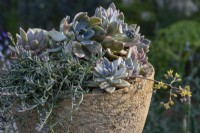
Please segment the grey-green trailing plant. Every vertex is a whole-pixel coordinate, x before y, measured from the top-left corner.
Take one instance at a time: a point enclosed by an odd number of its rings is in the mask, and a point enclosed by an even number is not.
[[[15,121],[25,121],[29,118],[24,118],[20,113],[24,112],[31,115],[33,111],[37,112],[39,123],[35,123],[37,132],[54,132],[54,129],[59,125],[63,126],[63,131],[67,132],[73,117],[73,111],[76,111],[83,99],[85,93],[111,93],[116,90],[131,86],[133,79],[140,78],[147,80],[151,80],[145,77],[148,64],[148,54],[150,41],[140,34],[140,27],[134,24],[129,25],[125,22],[123,13],[116,9],[115,5],[112,3],[107,10],[101,7],[96,9],[94,16],[88,16],[86,12],[79,12],[70,23],[69,15],[61,21],[59,31],[55,29],[49,31],[41,29],[30,29],[26,32],[20,27],[20,34],[16,36],[17,40],[16,44],[13,37],[9,34],[12,44],[10,44],[11,54],[10,64],[4,65],[4,71],[0,79],[0,116],[4,123],[12,126]],[[175,87],[173,83],[181,81],[180,77],[177,73],[174,75],[173,71],[168,71],[165,77],[173,80],[169,83],[164,83],[161,81],[152,80],[156,83],[155,89],[170,88],[170,97],[168,102],[161,104],[168,109],[173,103],[173,99],[179,94],[183,102],[187,96],[192,96],[188,87]],[[71,100],[72,111],[63,116],[63,120],[55,121],[53,119],[52,112],[58,107],[58,103],[65,99]],[[64,123],[68,122],[64,127]]]

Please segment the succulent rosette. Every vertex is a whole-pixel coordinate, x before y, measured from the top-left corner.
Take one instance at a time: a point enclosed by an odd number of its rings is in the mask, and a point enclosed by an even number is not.
[[[21,27],[20,30],[20,34],[16,34],[17,41],[16,44],[17,47],[24,50],[31,51],[32,54],[34,55],[38,55],[47,50],[48,46],[48,40],[46,39],[48,39],[47,35],[48,37],[47,31],[40,29],[29,29],[26,33]],[[17,52],[15,47],[10,46],[10,47],[13,52]]]
[[[130,86],[130,83],[125,80],[124,80],[128,75],[127,69],[126,66],[121,65],[122,61],[123,61],[122,58],[120,58],[111,62],[106,58],[103,58],[100,62],[99,61],[94,69],[94,82],[97,83],[92,85],[95,86],[99,87],[99,88],[104,90],[109,93],[111,93],[117,88],[121,88]]]
[[[60,30],[73,40],[72,44],[72,48],[73,52],[77,57],[82,58],[88,59],[93,55],[95,55],[101,51],[102,51],[102,47],[100,43],[97,41],[104,37],[105,33],[105,31],[99,26],[102,22],[101,19],[98,18],[94,16],[89,18],[86,12],[81,12],[76,15],[71,23],[69,23],[70,20],[68,16],[62,20],[60,27]]]

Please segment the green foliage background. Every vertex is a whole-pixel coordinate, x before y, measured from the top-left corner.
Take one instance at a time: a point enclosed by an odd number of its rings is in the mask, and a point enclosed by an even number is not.
[[[98,6],[108,7],[111,2],[114,1],[117,6],[125,15],[127,22],[136,23],[141,26],[141,32],[152,40],[149,56],[149,61],[154,65],[156,72],[156,76],[155,78],[160,80],[166,70],[172,69],[180,73],[184,78],[184,85],[188,84],[191,86],[191,90],[193,94],[191,101],[186,104],[180,104],[180,101],[176,101],[175,106],[170,110],[164,110],[159,106],[159,102],[165,98],[166,96],[162,90],[153,95],[151,106],[146,124],[143,133],[169,133],[167,132],[175,133],[185,133],[189,131],[192,133],[200,132],[200,128],[196,125],[200,122],[200,105],[198,104],[200,101],[200,30],[200,5],[198,0],[191,0],[199,10],[189,16],[185,14],[184,10],[180,12],[170,8],[171,1],[166,2],[164,7],[160,7],[156,0],[97,0],[55,0],[19,0],[21,1],[13,0],[0,0],[0,30],[9,31],[13,34],[18,32],[18,27],[21,27],[25,29],[36,27],[42,28],[50,30],[54,27],[58,30],[59,23],[66,15],[73,16],[78,12],[83,11],[88,11],[90,16],[94,13],[94,9]]]

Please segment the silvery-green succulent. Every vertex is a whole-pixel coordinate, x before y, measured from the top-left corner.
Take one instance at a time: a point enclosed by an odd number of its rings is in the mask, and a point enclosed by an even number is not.
[[[97,83],[93,85],[98,87],[104,90],[109,93],[111,93],[117,88],[129,87],[130,85],[130,83],[125,80],[124,79],[128,76],[128,72],[126,67],[122,65],[121,64],[123,60],[124,59],[120,58],[111,62],[106,58],[104,58],[98,63],[94,69],[94,82]]]
[[[122,13],[118,10],[116,8],[114,4],[115,3],[112,3],[107,10],[101,7],[97,8],[95,12],[95,16],[101,19],[102,21],[101,27],[106,31],[106,36],[101,43],[104,48],[104,49],[108,49],[106,50],[111,52],[107,52],[113,59],[117,59],[118,57],[113,55],[112,57],[111,53],[113,52],[115,52],[119,53],[124,47],[124,43],[120,41],[117,39],[118,37],[114,35],[118,35],[120,32],[120,30],[119,30],[121,26],[124,22],[124,17],[123,13]]]
[[[138,57],[136,58],[143,63],[146,63],[148,59],[146,56],[146,54],[149,50],[149,46],[150,42],[149,40],[144,38],[144,36],[141,36],[140,32],[139,34],[140,27],[138,27],[134,24],[128,26],[127,24],[123,24],[122,29],[121,29],[119,34],[114,35],[110,40],[115,40],[116,43],[117,41],[117,45],[112,43],[106,44],[109,41],[106,41],[107,38],[105,36],[105,39],[102,43],[103,46],[110,49],[108,53],[109,56],[114,58],[115,59],[120,57],[121,56],[126,56],[128,51],[131,47],[136,47],[137,54],[134,55]],[[117,49],[120,51],[116,51],[112,48],[118,47],[117,46],[122,49]],[[118,45],[120,44],[124,44],[122,46]],[[103,43],[106,42],[105,44]]]
[[[27,32],[27,34],[21,27],[20,29],[20,34],[16,34],[17,39],[17,43],[16,44],[19,48],[23,48],[23,49],[31,51],[32,54],[34,55],[38,55],[47,50],[48,46],[48,36],[47,31],[40,29],[29,29]],[[16,52],[16,49],[14,47],[10,47],[12,51]]]
[[[140,67],[141,65],[137,59],[133,58],[133,57],[131,54],[129,58],[128,56],[124,61],[123,60],[121,64],[122,66],[127,68],[128,73],[128,77],[131,76],[135,76],[139,75],[140,71]]]
[[[70,22],[70,16],[66,16],[65,19],[64,17],[60,24],[60,31],[64,33],[66,35],[68,35],[68,31],[71,25]]]
[[[100,41],[105,35],[105,31],[98,25],[101,25],[102,21],[97,17],[94,16],[89,18],[86,12],[81,12],[76,15],[71,23],[69,23],[69,17],[66,18],[62,21],[60,26],[60,30],[68,36],[75,41],[72,44],[73,51],[76,56],[80,58],[84,58],[87,59],[94,55],[98,53],[102,50],[102,46],[101,45],[98,41]]]
[[[149,50],[149,45],[151,41],[147,39],[145,39],[143,35],[142,37],[140,33],[139,30],[140,32],[140,27],[138,26],[137,28],[137,25],[133,25],[135,24],[128,26],[126,23],[123,27],[123,31],[126,35],[129,38],[125,40],[127,41],[126,42],[125,47],[129,47],[136,46],[139,52],[140,51],[143,49],[143,50],[146,54]]]
[[[136,60],[141,64],[146,64],[148,62],[148,58],[146,54],[143,49],[140,49],[138,52],[138,48],[135,46],[134,46],[130,49],[132,50],[131,57],[132,59]]]
[[[111,35],[117,32],[118,32],[119,28],[119,25],[124,23],[124,15],[123,13],[116,9],[116,7],[114,3],[111,3],[109,6],[109,8],[107,10],[102,7],[97,8],[95,12],[95,13],[94,17],[95,16],[101,19],[102,21],[101,27],[107,31],[107,35]]]

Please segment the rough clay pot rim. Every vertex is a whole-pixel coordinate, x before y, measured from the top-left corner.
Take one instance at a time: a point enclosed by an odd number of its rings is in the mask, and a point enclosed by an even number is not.
[[[149,78],[151,79],[151,77],[153,77],[155,73],[155,72],[154,68],[152,64],[148,62],[147,65],[148,66],[147,69],[149,70],[147,74],[148,75],[144,77]],[[108,93],[86,93],[85,92],[84,97],[90,96],[94,96],[107,95],[112,95]],[[123,88],[121,88],[117,90],[116,90],[111,94],[121,93],[119,92],[124,92],[127,87]],[[145,79],[141,79],[137,78],[135,79],[140,79],[136,82],[142,82],[143,80],[147,80]],[[134,86],[137,84],[133,84],[130,86]]]

